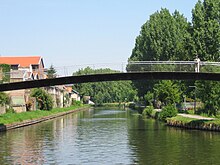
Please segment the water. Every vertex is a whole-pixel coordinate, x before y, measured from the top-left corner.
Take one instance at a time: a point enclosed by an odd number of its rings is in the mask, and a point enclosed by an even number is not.
[[[114,109],[96,109],[68,115],[54,120],[31,126],[0,133],[0,164],[63,164],[87,164],[91,165],[108,164],[157,164],[161,165],[168,164],[200,164],[220,164],[220,154],[219,150],[220,146],[220,133],[214,132],[209,132],[193,130],[186,130],[168,127],[162,123],[151,119],[144,119],[133,111],[125,111]]]

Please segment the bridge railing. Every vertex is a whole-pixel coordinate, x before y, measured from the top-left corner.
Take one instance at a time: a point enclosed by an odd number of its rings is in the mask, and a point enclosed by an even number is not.
[[[127,66],[127,71],[130,72],[138,72],[142,71],[147,72],[195,72],[195,62],[193,61],[135,61],[133,62],[129,62]]]
[[[126,63],[112,63],[92,64],[74,65],[70,66],[58,67],[54,67],[57,72],[55,77],[62,77],[76,75],[76,72],[78,72],[78,75],[101,74],[111,73],[122,72],[190,72],[213,73],[220,73],[220,62],[210,62],[200,61],[199,64],[195,61],[130,61]],[[0,83],[23,81],[31,80],[31,77],[28,77],[28,72],[25,72],[21,70],[17,70],[17,71],[14,70],[10,72],[0,72]],[[82,72],[79,74],[80,69],[81,70],[85,70],[85,68],[93,70],[92,72]],[[45,72],[46,75],[46,68],[45,70],[44,70],[40,72]],[[103,69],[105,68],[110,68],[108,69]]]
[[[127,71],[130,72],[137,72],[141,71],[150,72],[192,72],[211,73],[220,73],[220,62],[204,62],[202,61],[198,63],[195,61],[132,61],[127,64]]]

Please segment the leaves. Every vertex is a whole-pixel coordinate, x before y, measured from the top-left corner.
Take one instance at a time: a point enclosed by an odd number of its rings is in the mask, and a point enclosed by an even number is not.
[[[48,70],[47,69],[47,74],[48,78],[56,78],[57,74],[56,76],[56,71],[54,67],[53,66],[52,64]]]
[[[31,92],[31,96],[36,98],[38,103],[39,109],[42,110],[51,110],[53,107],[53,101],[51,95],[50,95],[44,90],[40,88],[35,88],[37,89],[33,89]]]
[[[91,96],[91,100],[97,104],[95,105],[100,105],[103,103],[122,102],[126,100],[127,98],[127,101],[133,101],[133,100],[137,93],[134,89],[131,83],[131,81],[117,81],[113,82],[104,82],[90,83],[78,84],[74,85],[74,87],[81,95],[86,96]],[[119,72],[107,68],[103,69],[93,69],[89,67],[82,69],[73,74],[75,75],[94,74],[94,73],[98,74],[105,73],[110,73]]]
[[[179,86],[175,83],[173,81],[167,80],[163,80],[161,81],[157,84],[155,84],[153,90],[156,97],[156,98],[166,105],[170,104],[179,103],[180,101],[181,96],[182,92],[180,90]]]
[[[9,104],[10,100],[10,98],[9,98],[8,94],[1,92],[0,93],[0,105]]]

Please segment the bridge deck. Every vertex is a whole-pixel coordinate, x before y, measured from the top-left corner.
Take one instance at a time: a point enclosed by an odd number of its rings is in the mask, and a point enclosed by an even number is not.
[[[130,72],[126,73],[121,73],[101,74],[87,75],[77,76],[73,76],[63,77],[51,79],[45,79],[29,81],[10,83],[0,84],[0,91],[5,91],[23,89],[33,88],[40,87],[52,86],[56,85],[69,84],[85,83],[92,82],[113,81],[128,80],[207,80],[220,81],[220,73],[199,73],[191,72],[193,73],[187,72],[134,72],[128,73]]]

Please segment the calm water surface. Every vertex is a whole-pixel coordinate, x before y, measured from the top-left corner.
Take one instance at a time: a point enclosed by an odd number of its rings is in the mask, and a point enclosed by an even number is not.
[[[185,130],[168,127],[157,121],[149,119],[144,119],[133,111],[124,111],[116,109],[91,109],[91,110],[69,115],[61,118],[39,124],[10,131],[4,133],[0,133],[0,164],[63,164],[99,164],[157,164],[161,165],[168,164],[184,164],[188,165],[195,164],[220,164],[220,133],[200,131]]]

